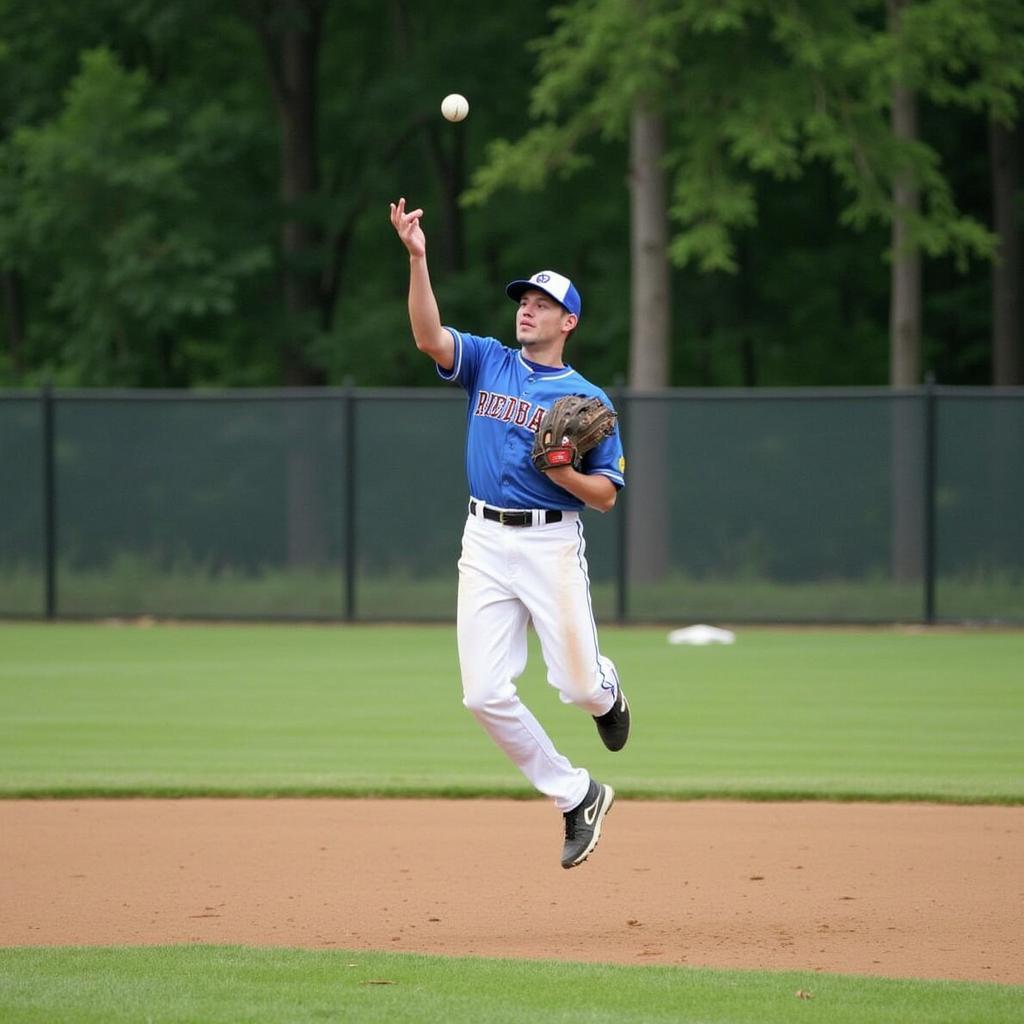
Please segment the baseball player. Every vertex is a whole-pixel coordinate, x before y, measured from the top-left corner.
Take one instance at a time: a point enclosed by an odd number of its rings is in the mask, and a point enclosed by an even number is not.
[[[515,323],[518,348],[442,325],[428,270],[421,209],[407,211],[404,197],[390,207],[392,225],[410,255],[409,314],[416,347],[434,360],[441,379],[461,385],[468,394],[466,466],[470,495],[459,564],[457,636],[465,706],[537,790],[549,797],[564,816],[563,868],[581,864],[595,848],[615,791],[563,756],[519,696],[515,683],[527,662],[527,628],[531,621],[541,645],[550,683],[563,701],[581,708],[595,719],[600,738],[610,750],[621,750],[629,736],[630,711],[613,662],[600,653],[591,601],[580,510],[585,506],[608,512],[624,482],[624,458],[617,426],[580,460],[531,455],[542,418],[562,395],[594,396],[611,409],[607,396],[562,360],[564,345],[581,318],[581,298],[570,280],[551,270],[509,283],[506,292],[517,304]]]

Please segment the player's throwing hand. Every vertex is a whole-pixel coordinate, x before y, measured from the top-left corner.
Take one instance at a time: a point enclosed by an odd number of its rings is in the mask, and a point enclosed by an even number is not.
[[[423,212],[422,208],[406,212],[406,201],[403,196],[397,203],[390,203],[391,224],[412,257],[424,257],[426,253],[426,239],[420,223]]]

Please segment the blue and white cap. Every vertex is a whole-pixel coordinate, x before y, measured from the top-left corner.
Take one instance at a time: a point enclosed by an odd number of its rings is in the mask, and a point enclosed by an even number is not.
[[[527,280],[516,280],[509,283],[506,288],[506,294],[517,303],[525,291],[534,288],[546,293],[557,301],[570,313],[580,317],[582,303],[578,291],[568,278],[552,270],[546,270],[536,273]]]

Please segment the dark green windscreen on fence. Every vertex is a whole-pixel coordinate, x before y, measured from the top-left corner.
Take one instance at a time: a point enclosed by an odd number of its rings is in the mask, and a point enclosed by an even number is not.
[[[354,482],[356,550],[356,617],[363,619],[401,619],[452,620],[456,608],[457,562],[466,510],[466,488],[464,467],[466,400],[460,390],[439,392],[380,394],[357,401],[356,452],[357,475]]]
[[[717,396],[713,394],[634,399],[626,410],[629,490],[627,530],[628,618],[686,623],[722,620],[842,620],[915,619],[922,613],[923,543],[923,406],[915,397],[797,397]]]
[[[936,473],[936,614],[942,619],[961,620],[1003,618],[1024,618],[1024,400],[997,392],[983,397],[949,396],[938,405],[937,416]]]
[[[72,397],[58,401],[56,417],[58,608],[63,615],[100,615],[336,617],[342,613],[344,599],[340,568],[345,560],[342,492],[347,474],[343,402],[319,398],[261,399],[153,398],[115,401]]]
[[[22,615],[39,616],[45,613],[45,565],[43,404],[38,399],[5,399],[0,402],[0,615]]]
[[[467,497],[464,471],[466,398],[457,388],[214,393],[54,392],[52,448],[47,448],[42,394],[0,395],[0,615],[45,615],[50,578],[54,615],[452,621],[455,613],[458,557]],[[907,390],[678,391],[619,396],[628,486],[610,514],[584,513],[593,606],[598,620],[659,623],[940,621],[981,620],[1024,622],[1024,390],[940,389]],[[52,466],[52,545],[47,544],[46,464]]]

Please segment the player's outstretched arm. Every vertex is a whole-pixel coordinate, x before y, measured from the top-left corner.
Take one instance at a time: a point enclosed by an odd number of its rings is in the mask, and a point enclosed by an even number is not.
[[[410,265],[410,278],[408,302],[410,321],[416,346],[447,371],[454,367],[454,341],[451,334],[442,326],[436,300],[431,286],[427,264],[425,235],[420,222],[423,213],[422,208],[407,212],[405,198],[401,197],[397,203],[390,204],[391,223],[409,253]]]

